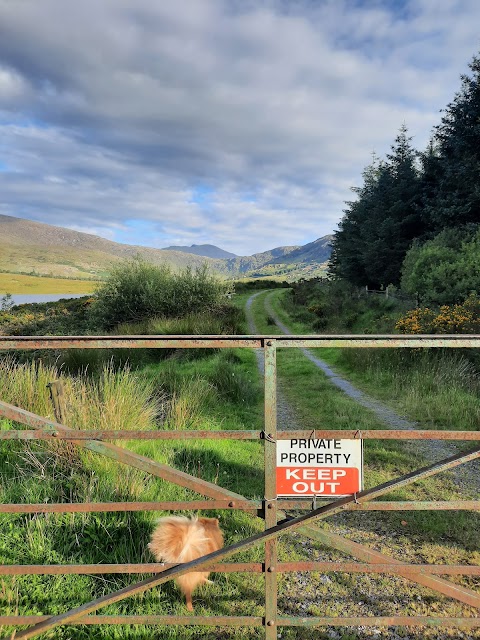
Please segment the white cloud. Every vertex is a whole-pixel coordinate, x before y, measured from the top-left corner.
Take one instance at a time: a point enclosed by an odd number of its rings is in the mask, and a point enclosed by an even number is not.
[[[479,47],[480,4],[475,0],[353,3],[349,0],[329,0],[322,3],[265,1],[238,3],[231,0],[140,0],[134,4],[125,0],[85,1],[67,6],[60,0],[26,1],[0,4],[0,109],[5,170],[0,171],[2,212],[87,230],[97,228],[102,235],[138,243],[211,242],[243,255],[285,244],[301,244],[332,231],[342,214],[343,201],[351,197],[349,186],[360,183],[361,173],[373,150],[382,155],[387,152],[401,124],[406,121],[417,147],[422,148],[440,117],[438,111],[451,100],[469,60]],[[197,187],[206,186],[213,191],[208,203],[195,202]],[[132,219],[146,222],[129,228]]]

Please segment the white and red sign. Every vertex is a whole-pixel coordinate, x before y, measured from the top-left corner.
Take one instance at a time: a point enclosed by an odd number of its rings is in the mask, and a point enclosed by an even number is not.
[[[277,464],[276,475],[277,495],[282,497],[323,496],[334,496],[339,497],[353,494],[362,490],[363,482],[363,466],[362,441],[349,439],[292,439],[292,440],[277,440]]]

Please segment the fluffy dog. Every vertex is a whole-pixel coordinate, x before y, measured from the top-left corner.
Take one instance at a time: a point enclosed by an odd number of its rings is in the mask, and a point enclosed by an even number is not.
[[[148,547],[158,562],[179,563],[187,562],[222,548],[223,544],[223,535],[217,518],[199,518],[195,517],[189,518],[182,516],[172,516],[159,519]],[[191,572],[176,579],[181,591],[185,594],[187,609],[193,612],[192,593],[198,585],[208,582],[208,572]]]

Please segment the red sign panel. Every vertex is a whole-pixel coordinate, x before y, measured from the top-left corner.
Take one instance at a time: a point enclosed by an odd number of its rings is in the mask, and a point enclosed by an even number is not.
[[[360,484],[359,469],[355,468],[326,468],[304,467],[277,467],[277,495],[346,495],[355,493],[360,490]]]

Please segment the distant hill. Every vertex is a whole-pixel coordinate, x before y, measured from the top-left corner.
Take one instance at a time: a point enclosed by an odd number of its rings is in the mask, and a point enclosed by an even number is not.
[[[178,251],[191,254],[213,258],[221,259],[236,258],[236,254],[224,250],[214,245],[208,244],[196,245],[198,244],[194,244],[189,247],[187,246],[169,246],[162,250],[169,251]]]
[[[188,247],[157,249],[142,246],[117,243],[97,236],[60,227],[0,214],[0,271],[62,277],[99,279],[106,275],[114,263],[137,255],[154,264],[169,264],[175,269],[182,269],[188,266],[195,268],[205,264],[220,274],[231,278],[277,276],[291,280],[323,273],[330,254],[329,242],[333,236],[326,236],[304,246],[284,246],[250,256],[236,256],[211,245],[195,245]],[[199,252],[211,249],[226,254],[231,257],[223,258],[205,256]],[[198,253],[189,250],[196,249]]]
[[[283,247],[278,247],[266,252],[258,253],[251,256],[241,256],[230,259],[226,261],[226,266],[228,271],[233,273],[246,274],[251,271],[259,268],[273,261],[278,258],[279,259],[300,247],[296,246],[285,246]]]
[[[138,255],[155,264],[167,263],[178,269],[188,266],[197,267],[207,262],[214,268],[215,260],[178,251],[167,251],[140,246],[116,243],[97,236],[60,227],[9,216],[0,215],[0,270],[21,273],[32,273],[65,277],[84,278],[97,278],[105,276],[113,263]]]
[[[305,245],[298,247],[281,258],[277,258],[268,264],[283,263],[300,263],[304,264],[313,262],[321,264],[326,262],[329,260],[331,253],[331,244],[334,237],[331,233]]]
[[[280,247],[273,250],[248,257],[241,257],[234,260],[228,261],[229,270],[236,271],[240,274],[244,274],[252,277],[264,277],[279,276],[289,281],[326,275],[327,264],[331,254],[331,243],[334,235],[328,235],[302,246],[290,246]]]

